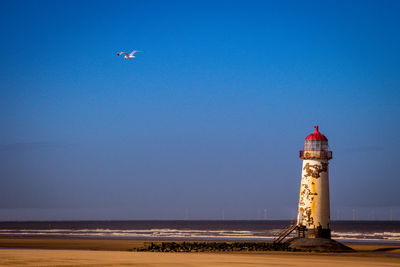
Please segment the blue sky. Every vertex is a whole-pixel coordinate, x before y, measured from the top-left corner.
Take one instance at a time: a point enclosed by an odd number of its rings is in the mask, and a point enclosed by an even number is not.
[[[0,64],[0,162],[1,183],[0,220],[99,219],[220,219],[223,210],[226,219],[258,219],[266,208],[270,219],[294,218],[296,213],[302,161],[297,157],[305,139],[317,123],[329,140],[334,156],[330,164],[330,175],[332,218],[350,219],[355,208],[359,219],[387,219],[391,208],[394,219],[400,219],[400,173],[397,164],[400,147],[400,51],[400,4],[396,1],[95,1],[4,1],[0,11],[1,57]],[[144,50],[132,61],[116,56],[117,51],[134,50]]]

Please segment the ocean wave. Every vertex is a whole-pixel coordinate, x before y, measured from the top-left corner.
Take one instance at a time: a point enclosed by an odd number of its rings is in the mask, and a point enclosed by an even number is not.
[[[190,238],[229,238],[252,239],[256,238],[259,239],[273,239],[277,231],[259,232],[261,231],[233,230],[211,230],[179,229],[148,229],[134,230],[98,229],[23,229],[18,230],[12,229],[0,229],[0,235],[41,235],[64,236],[101,236],[108,237],[112,236],[125,237],[154,237],[177,238],[183,237]]]
[[[370,233],[356,232],[340,232],[332,231],[332,237],[336,239],[358,240],[389,240],[400,241],[400,232],[374,232]]]
[[[105,229],[99,228],[97,229],[18,229],[0,229],[0,235],[21,235],[54,236],[99,237],[138,238],[190,238],[213,239],[246,239],[273,240],[282,229],[273,229],[261,231],[239,230],[208,230],[186,229],[157,228],[147,229]],[[371,233],[361,232],[348,232],[332,231],[332,238],[342,240],[374,240],[378,241],[382,240],[395,241],[400,241],[400,232],[375,232]]]

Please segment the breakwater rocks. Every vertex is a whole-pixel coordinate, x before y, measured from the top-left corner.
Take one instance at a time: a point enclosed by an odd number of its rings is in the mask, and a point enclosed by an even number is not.
[[[131,250],[134,251],[162,252],[218,252],[247,251],[301,251],[301,250],[294,248],[289,247],[288,244],[279,244],[260,242],[164,242],[160,243],[152,243],[142,248],[136,248]]]

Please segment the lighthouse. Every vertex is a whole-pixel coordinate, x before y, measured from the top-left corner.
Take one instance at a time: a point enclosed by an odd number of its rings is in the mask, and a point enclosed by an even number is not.
[[[332,151],[329,149],[328,140],[319,130],[318,126],[315,126],[315,131],[307,136],[305,140],[303,149],[300,150],[299,157],[303,160],[297,218],[297,222],[282,230],[274,241],[274,243],[280,243],[293,232],[297,229],[297,237],[293,237],[286,241],[290,248],[329,252],[350,251],[354,251],[353,249],[331,239],[330,210],[329,189],[329,160],[332,159]]]
[[[329,149],[328,140],[319,130],[318,126],[315,126],[315,131],[306,137],[303,150],[300,150],[299,157],[303,160],[302,169],[297,220],[297,225],[298,237],[313,238],[331,238],[330,217],[329,182],[329,160],[332,159],[332,151]]]

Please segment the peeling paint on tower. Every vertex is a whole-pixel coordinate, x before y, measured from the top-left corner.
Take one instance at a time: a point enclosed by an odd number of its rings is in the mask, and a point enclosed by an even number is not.
[[[332,158],[332,153],[329,149],[328,140],[325,136],[318,131],[318,126],[315,127],[315,132],[309,135],[305,140],[304,149],[300,151],[300,157],[303,161],[300,191],[298,213],[297,222],[298,226],[306,228],[306,233],[307,237],[321,237],[330,238],[330,214],[329,191],[329,165],[328,161]]]

